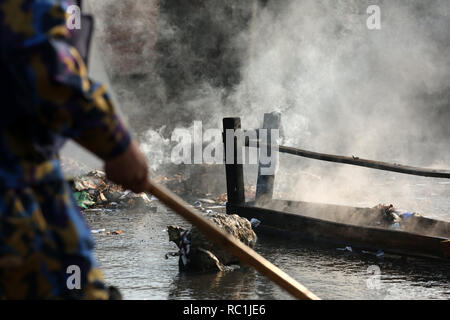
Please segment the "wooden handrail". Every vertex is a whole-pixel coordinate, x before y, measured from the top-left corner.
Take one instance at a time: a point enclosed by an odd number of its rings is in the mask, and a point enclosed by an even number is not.
[[[254,140],[246,140],[244,144],[248,147],[269,147],[278,148],[279,152],[314,159],[330,162],[340,163],[371,168],[386,171],[390,171],[405,174],[428,177],[450,179],[450,170],[442,170],[416,167],[371,160],[363,159],[353,156],[352,157],[328,154],[309,151],[291,147],[271,145],[260,143]]]

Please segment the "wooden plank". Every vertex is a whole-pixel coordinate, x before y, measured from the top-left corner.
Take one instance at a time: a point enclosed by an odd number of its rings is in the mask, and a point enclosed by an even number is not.
[[[442,249],[442,241],[446,239],[421,235],[402,231],[360,226],[334,222],[310,217],[303,215],[299,212],[298,214],[288,213],[271,209],[267,209],[255,207],[247,205],[233,207],[233,211],[237,214],[248,219],[255,218],[261,221],[261,231],[265,228],[278,229],[281,236],[303,240],[311,240],[320,243],[328,243],[353,246],[369,250],[376,250],[381,249],[390,253],[439,259],[445,259]],[[314,204],[310,203],[311,209]]]

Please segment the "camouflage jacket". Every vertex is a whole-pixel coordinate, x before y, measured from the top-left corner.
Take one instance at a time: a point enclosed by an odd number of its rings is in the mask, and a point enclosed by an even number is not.
[[[130,142],[130,135],[115,113],[114,107],[104,86],[88,78],[86,67],[77,50],[69,44],[70,34],[66,26],[66,11],[69,1],[46,0],[0,0],[1,51],[0,116],[0,190],[24,187],[63,178],[58,157],[58,152],[68,137],[72,139],[104,160],[111,158],[123,152]]]

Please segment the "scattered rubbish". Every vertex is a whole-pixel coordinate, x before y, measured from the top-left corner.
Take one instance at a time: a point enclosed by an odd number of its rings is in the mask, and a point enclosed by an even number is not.
[[[106,179],[106,174],[98,169],[77,177],[72,180],[72,186],[74,197],[78,206],[82,209],[102,208],[105,209],[116,209],[127,208],[131,209],[150,205],[152,200],[145,194],[135,194],[129,190],[125,190],[120,186],[113,183]]]
[[[217,206],[213,206],[206,208],[209,209],[222,209],[226,207],[223,205],[219,205]]]
[[[353,252],[353,251],[352,247],[348,246],[344,247],[346,248],[337,248],[337,250],[342,251],[346,251]]]
[[[407,225],[405,224],[410,222],[407,220],[416,217],[420,217],[420,214],[413,212],[405,211],[397,209],[391,204],[389,205],[380,204],[374,207],[380,211],[380,219],[377,221],[375,221],[375,225],[393,229],[396,230],[400,230]]]
[[[104,232],[107,230],[105,229],[94,229],[96,230],[91,230],[91,233],[95,234]]]
[[[81,191],[91,189],[96,189],[96,185],[92,181],[84,180],[78,180],[74,181],[74,186],[77,191]]]
[[[257,228],[261,223],[261,221],[255,218],[251,218],[250,222],[252,227],[253,228]]]
[[[120,235],[124,234],[124,231],[122,230],[116,230],[118,231],[107,232],[106,235]]]
[[[104,210],[100,208],[87,208],[89,209],[85,209],[84,212],[97,212],[108,211],[112,211],[110,210],[104,209],[106,210]]]
[[[196,207],[202,207],[202,203],[201,202],[197,200],[197,201],[194,202],[193,206]]]
[[[380,249],[380,250],[377,251],[376,256],[380,258],[380,257],[384,256],[384,251]]]
[[[99,195],[101,201],[106,202],[107,200],[107,199],[101,191]]]
[[[210,204],[215,204],[215,201],[210,199],[198,199],[197,201]]]
[[[180,256],[180,252],[169,252],[165,254],[165,258],[166,260],[170,257],[169,256],[175,257],[176,256]]]
[[[413,217],[420,217],[420,214],[413,212],[405,212],[400,214],[400,217],[405,220]]]
[[[227,201],[227,195],[228,194],[224,193],[222,194],[216,198],[216,202],[220,203],[221,204],[225,204]]]

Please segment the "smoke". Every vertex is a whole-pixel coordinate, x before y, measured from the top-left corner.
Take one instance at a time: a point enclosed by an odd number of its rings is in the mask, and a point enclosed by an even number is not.
[[[449,91],[450,70],[448,50],[450,45],[448,12],[450,3],[443,1],[433,1],[424,6],[417,1],[378,1],[381,11],[381,30],[369,30],[366,25],[366,8],[375,2],[327,1],[293,1],[282,8],[273,9],[270,5],[261,11],[255,27],[255,55],[247,65],[244,73],[247,77],[240,88],[242,95],[249,94],[250,108],[243,111],[248,116],[273,110],[276,105],[282,113],[286,139],[285,144],[322,152],[343,154],[413,165],[448,167],[450,134],[447,123],[450,119]],[[422,178],[408,180],[397,174],[385,174],[363,169],[283,156],[277,181],[278,190],[287,197],[319,202],[359,205],[372,205],[380,201],[392,202],[413,209],[422,207],[413,186],[424,182]]]
[[[159,1],[94,1],[89,2],[97,17],[97,39],[114,89],[122,108],[155,170],[164,170],[165,161],[170,158],[170,136],[176,127],[191,127],[193,121],[203,121],[203,128],[220,128],[222,117],[241,116],[245,128],[260,127],[264,112],[281,111],[286,144],[321,152],[350,155],[377,160],[429,167],[449,168],[450,110],[450,1],[444,0],[377,1],[323,0],[260,1]],[[399,189],[407,199],[412,194],[409,186],[421,183],[422,179],[406,182],[396,174],[375,173],[371,170],[323,163],[282,155],[277,185],[280,192],[305,199],[323,202],[358,202],[362,192],[370,201],[381,198],[397,200]],[[369,30],[366,23],[369,16],[366,11],[369,5],[379,5],[381,12],[381,30]],[[385,196],[377,198],[382,190]]]
[[[299,1],[292,1],[274,14],[270,6],[261,11],[256,26],[255,57],[247,64],[244,72],[247,77],[238,90],[249,94],[250,108],[243,111],[249,115],[278,108],[282,112],[288,143],[318,150],[347,154],[352,153],[371,158],[379,156],[387,160],[401,159],[423,163],[427,160],[426,154],[437,146],[428,144],[425,151],[420,143],[429,140],[433,143],[448,142],[448,135],[446,141],[436,141],[432,135],[437,130],[429,128],[434,108],[448,109],[449,105],[440,106],[441,101],[424,101],[432,95],[442,94],[449,91],[450,59],[443,49],[449,47],[449,38],[445,47],[441,42],[450,25],[442,6],[450,7],[449,3],[444,1],[438,2],[439,6],[428,3],[426,7],[418,8],[418,1],[380,1],[381,15],[381,30],[367,30],[365,9],[372,1]],[[449,155],[445,148],[441,159]],[[418,153],[424,156],[415,160]]]

